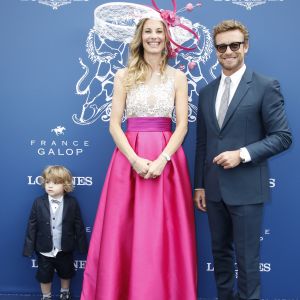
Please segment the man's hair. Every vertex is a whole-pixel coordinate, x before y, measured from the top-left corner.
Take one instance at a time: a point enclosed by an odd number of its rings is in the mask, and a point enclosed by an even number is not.
[[[225,20],[218,24],[213,28],[213,34],[214,42],[215,44],[215,39],[217,34],[229,31],[235,30],[239,30],[244,36],[244,41],[247,43],[249,40],[249,34],[248,30],[245,25],[244,25],[240,22],[236,20],[230,19],[232,20]]]
[[[70,171],[66,168],[63,166],[57,165],[53,165],[45,168],[42,174],[43,182],[42,180],[43,187],[47,181],[51,181],[57,184],[63,184],[64,188],[64,191],[67,193],[72,191],[73,190],[72,175]]]

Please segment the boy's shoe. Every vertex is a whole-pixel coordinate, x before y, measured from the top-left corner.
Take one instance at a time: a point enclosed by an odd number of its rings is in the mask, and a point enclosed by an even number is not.
[[[60,294],[60,298],[58,299],[63,300],[71,300],[71,296],[70,292],[61,292]]]

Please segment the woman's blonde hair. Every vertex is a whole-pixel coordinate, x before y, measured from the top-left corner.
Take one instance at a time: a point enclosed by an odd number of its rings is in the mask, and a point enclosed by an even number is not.
[[[149,18],[142,18],[137,25],[135,33],[131,42],[129,46],[129,54],[130,54],[127,68],[127,72],[125,80],[125,86],[127,91],[134,87],[134,86],[142,83],[146,81],[147,76],[151,71],[151,66],[145,61],[144,56],[144,51],[142,39],[142,36],[144,25]],[[165,34],[165,46],[162,52],[162,60],[160,66],[160,71],[162,75],[166,69],[168,58],[168,50],[170,46],[170,42],[168,38],[167,29],[165,23],[161,21],[163,25],[164,30]]]
[[[64,191],[67,193],[72,191],[73,190],[72,175],[70,171],[66,168],[64,166],[56,165],[52,165],[54,166],[49,166],[45,168],[42,174],[43,182],[42,180],[43,187],[48,180],[57,184],[63,184],[64,188]]]

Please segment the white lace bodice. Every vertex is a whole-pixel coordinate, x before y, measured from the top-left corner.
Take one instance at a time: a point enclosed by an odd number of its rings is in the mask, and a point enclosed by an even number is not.
[[[145,84],[138,85],[130,90],[127,95],[126,104],[126,112],[127,118],[134,117],[171,117],[174,108],[175,88],[175,73],[167,72],[163,77],[159,74],[154,74],[149,82]]]

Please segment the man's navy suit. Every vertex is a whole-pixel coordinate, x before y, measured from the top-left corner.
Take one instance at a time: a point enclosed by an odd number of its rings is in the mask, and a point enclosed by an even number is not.
[[[259,269],[259,238],[263,203],[269,199],[269,173],[267,159],[272,156],[286,150],[290,145],[292,140],[284,109],[284,101],[277,81],[262,76],[245,68],[246,70],[230,103],[221,130],[218,125],[215,108],[215,103],[220,81],[220,77],[209,84],[200,91],[197,122],[197,136],[195,166],[195,189],[204,187],[211,233],[215,272],[219,299],[233,299],[234,271],[233,263],[235,255],[238,264],[239,274],[239,279],[238,283],[239,291],[238,297],[242,299],[258,299],[260,290]],[[251,162],[241,163],[236,168],[228,169],[213,163],[213,158],[225,151],[237,150],[245,146],[251,157]],[[220,212],[221,205],[231,215],[232,219]],[[248,217],[244,218],[245,213]]]

